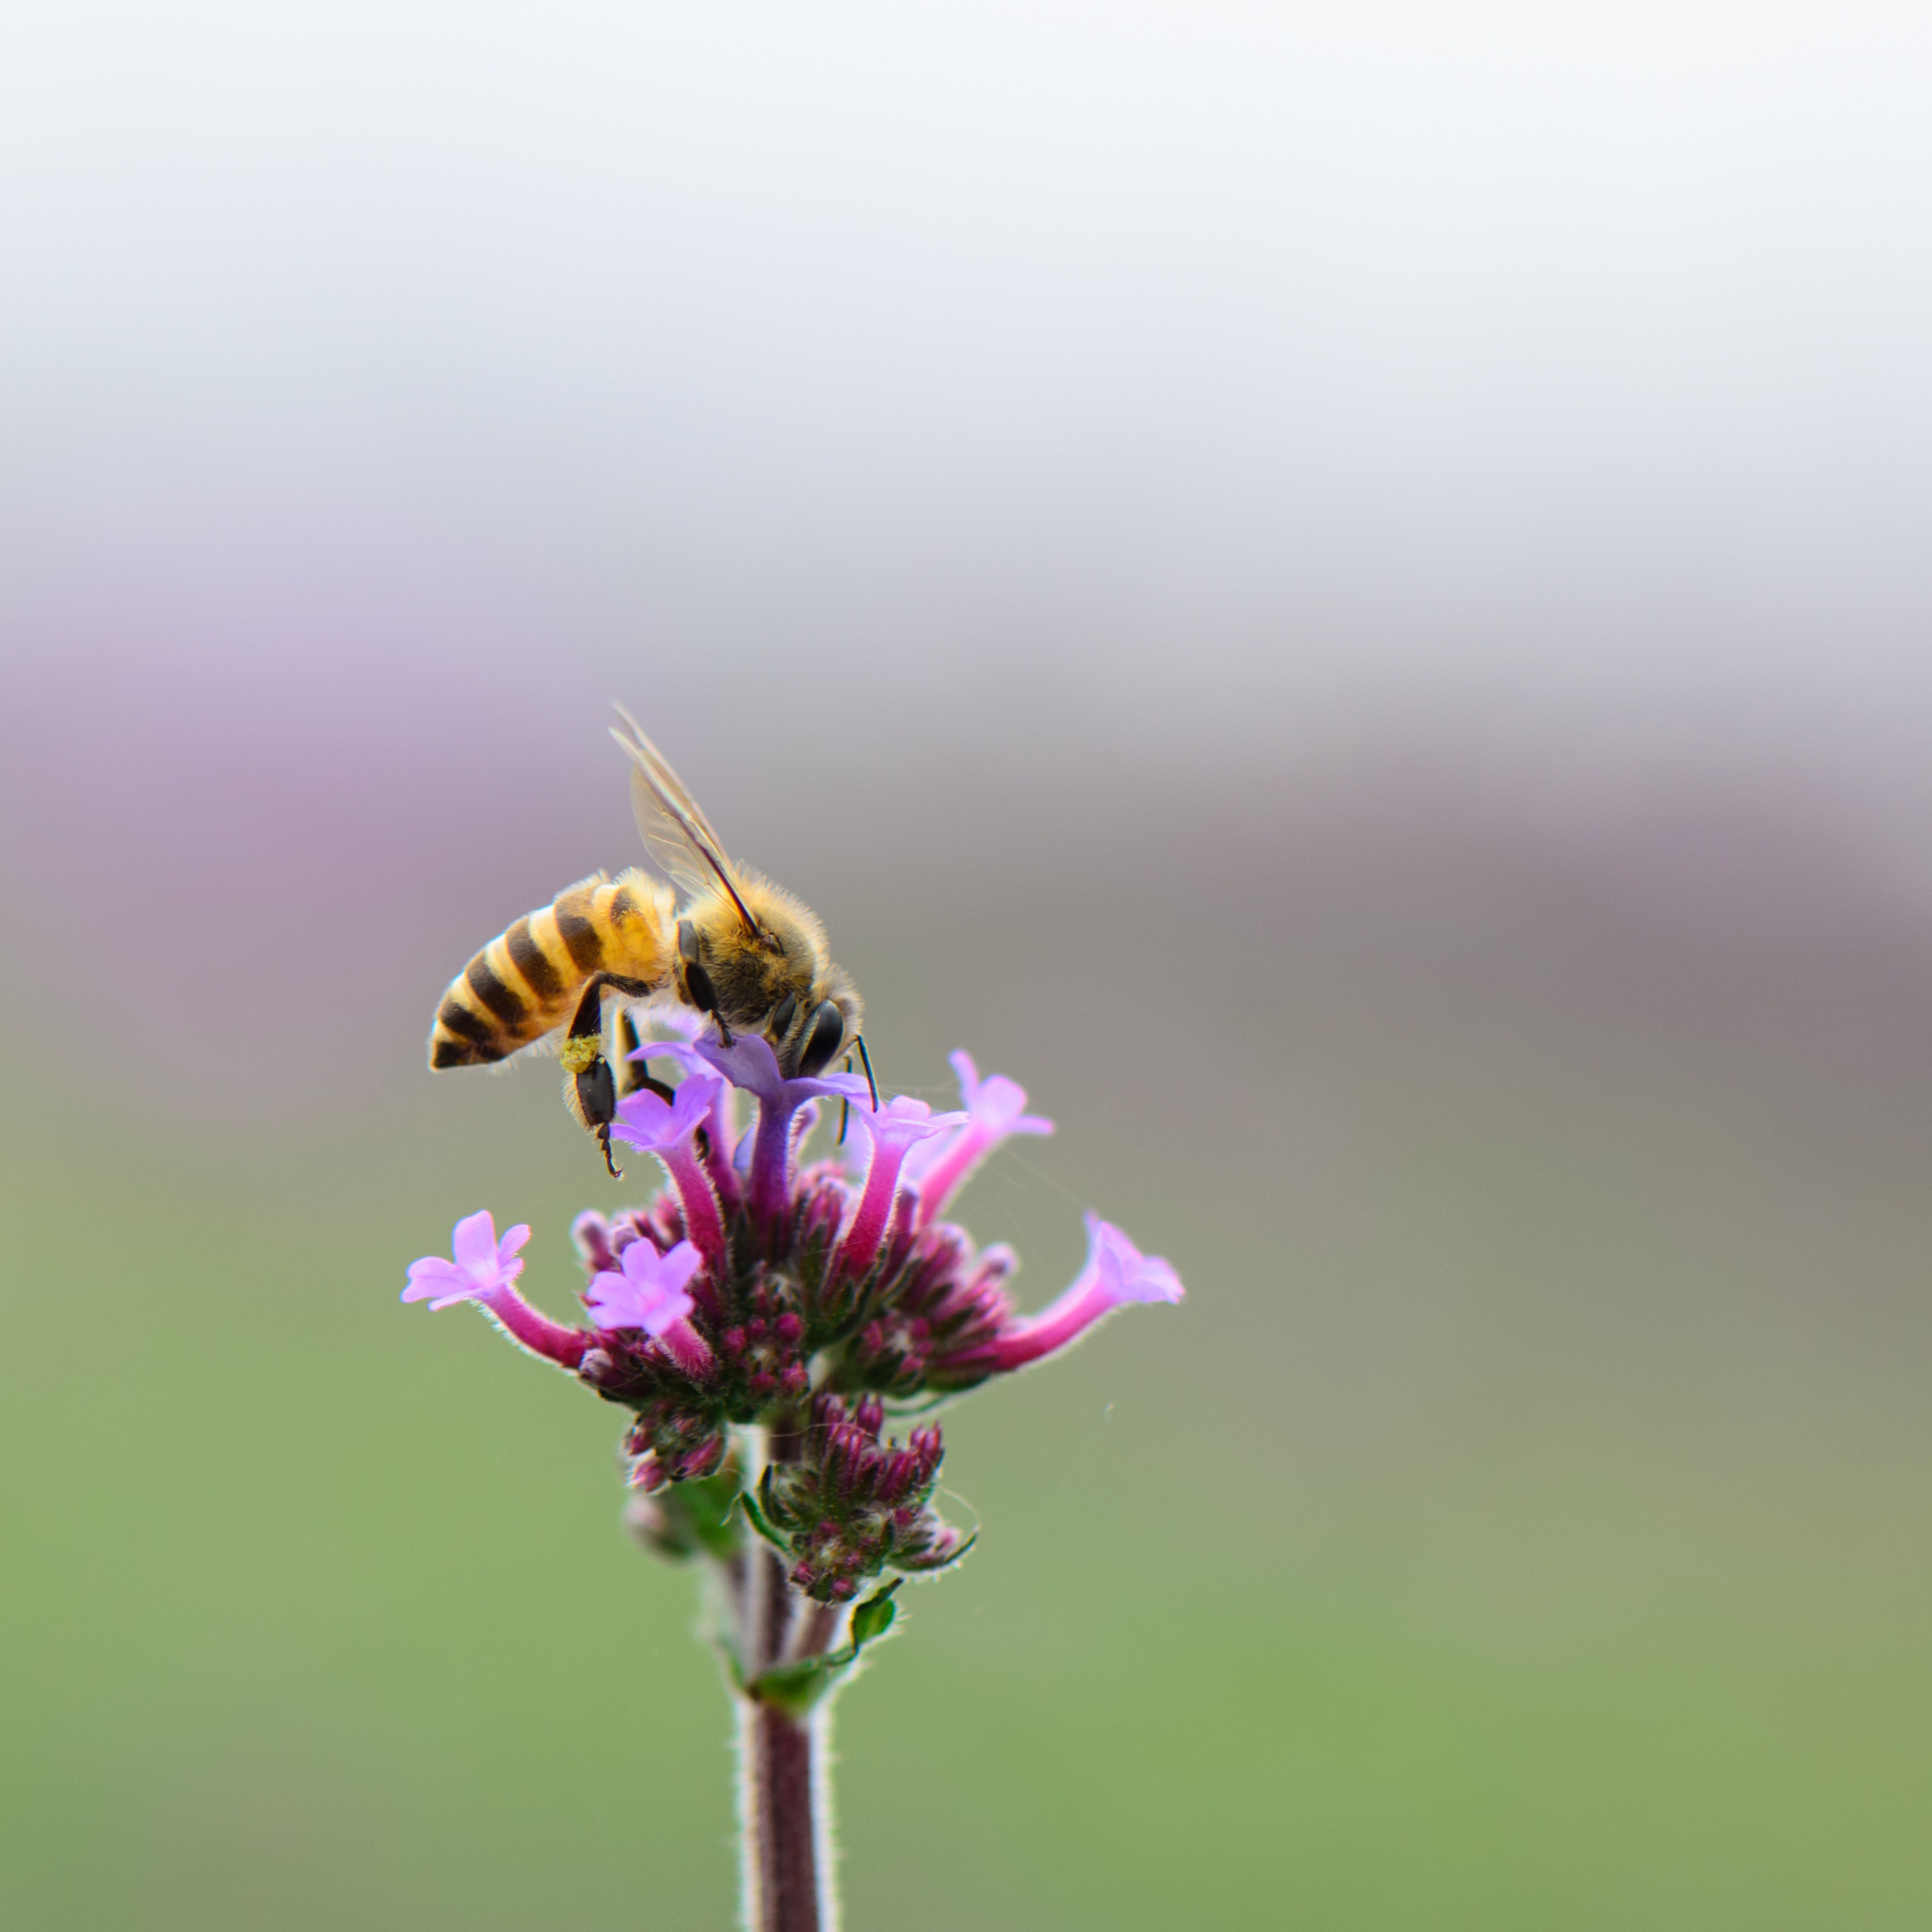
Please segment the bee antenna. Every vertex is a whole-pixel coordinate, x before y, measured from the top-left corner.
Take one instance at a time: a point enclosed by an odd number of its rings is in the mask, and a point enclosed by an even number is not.
[[[855,1044],[862,1062],[870,1092],[872,1111],[878,1112],[879,1105],[878,1091],[871,1062],[862,1034],[855,1035]]]

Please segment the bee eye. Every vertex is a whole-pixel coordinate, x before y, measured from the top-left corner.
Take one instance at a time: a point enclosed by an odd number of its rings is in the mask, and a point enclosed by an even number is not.
[[[686,988],[690,1004],[699,1011],[716,1012],[717,1007],[717,997],[710,976],[700,964],[692,964],[686,966],[685,975]]]
[[[789,1032],[796,1013],[797,1003],[795,994],[788,992],[772,1010],[769,1018],[768,1024],[770,1033],[776,1038],[782,1039]]]
[[[826,1000],[817,1010],[799,1059],[800,1075],[807,1078],[817,1076],[836,1054],[844,1038],[844,1017],[836,1005]]]

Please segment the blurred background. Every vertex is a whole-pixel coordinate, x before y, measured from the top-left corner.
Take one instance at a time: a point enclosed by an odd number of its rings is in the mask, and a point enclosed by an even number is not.
[[[812,903],[861,986],[885,1083],[944,1101],[952,1046],[1019,1078],[1061,1132],[1003,1157],[963,1204],[976,1234],[1017,1241],[1035,1306],[1077,1266],[1088,1204],[1178,1264],[1191,1294],[953,1413],[946,1481],[986,1533],[839,1708],[850,1928],[1898,1928],[1932,1918],[1932,32],[1922,10],[1871,5],[932,4],[110,6],[22,7],[0,26],[0,845],[4,1342],[0,1342],[0,1920],[18,1928],[722,1927],[733,1909],[727,1702],[679,1575],[622,1537],[614,1412],[506,1348],[479,1319],[397,1306],[404,1267],[478,1205],[536,1226],[526,1286],[567,1308],[571,1215],[622,1198],[560,1112],[551,1070],[430,1079],[422,1046],[436,996],[474,947],[584,872],[638,856],[608,702],[638,710],[737,850]]]

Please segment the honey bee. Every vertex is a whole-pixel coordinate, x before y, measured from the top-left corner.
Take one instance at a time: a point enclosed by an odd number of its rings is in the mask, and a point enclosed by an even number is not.
[[[786,1077],[814,1076],[855,1047],[872,1075],[860,1028],[863,1004],[848,974],[832,962],[821,922],[800,899],[755,872],[734,863],[704,812],[657,748],[621,706],[611,734],[630,759],[634,811],[647,850],[670,884],[628,868],[613,880],[598,872],[564,890],[550,904],[527,914],[476,954],[442,996],[428,1046],[431,1070],[496,1062],[567,1027],[560,1046],[567,1105],[597,1141],[614,1176],[609,1138],[620,1089],[604,1048],[604,995],[636,1000],[664,991],[712,1020],[724,1045],[740,1033],[763,1035]],[[620,1042],[636,1043],[628,1012],[620,1021]]]

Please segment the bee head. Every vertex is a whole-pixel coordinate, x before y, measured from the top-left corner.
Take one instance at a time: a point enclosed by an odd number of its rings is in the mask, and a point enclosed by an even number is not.
[[[698,901],[679,923],[676,972],[679,994],[691,1006],[716,1013],[733,1032],[758,1032],[769,1040],[785,1076],[817,1076],[851,1043],[860,1024],[862,1005],[846,974],[830,962],[824,933],[814,914],[792,896],[762,880],[747,878],[744,898],[758,926],[755,934],[748,930],[732,901],[720,895]]]
[[[771,1014],[766,1031],[787,1077],[817,1077],[854,1042],[860,1030],[863,1006],[844,969],[828,964],[806,999],[796,999],[788,992]]]

